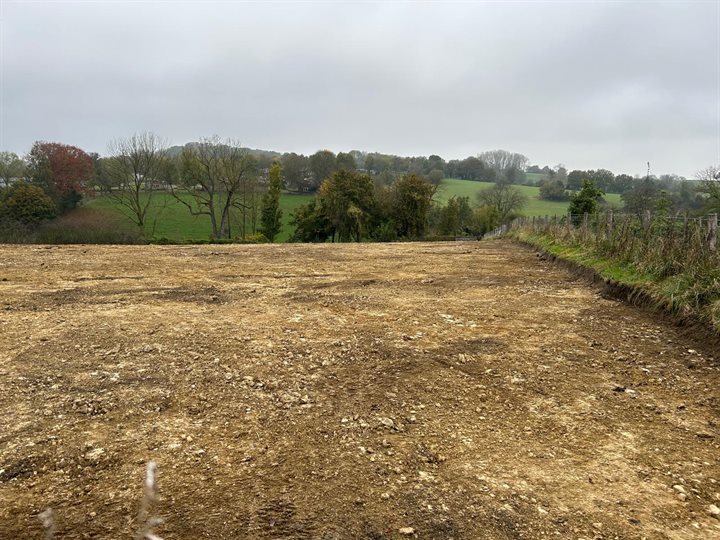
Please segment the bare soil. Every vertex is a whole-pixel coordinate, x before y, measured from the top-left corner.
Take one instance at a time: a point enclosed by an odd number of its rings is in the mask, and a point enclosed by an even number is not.
[[[0,539],[45,537],[36,515],[49,506],[56,512],[56,538],[132,538],[137,530],[145,462],[156,460],[161,498],[153,511],[166,520],[155,532],[166,539],[234,538],[343,539],[349,538],[500,539],[720,538],[720,521],[711,515],[711,505],[720,505],[720,352],[648,312],[601,296],[597,289],[515,243],[499,241],[479,243],[352,245],[202,246],[0,246]]]

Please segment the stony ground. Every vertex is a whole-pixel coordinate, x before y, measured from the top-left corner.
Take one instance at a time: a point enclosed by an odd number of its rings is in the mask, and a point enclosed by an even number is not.
[[[0,539],[45,537],[36,515],[50,506],[56,514],[56,538],[132,538],[137,530],[145,462],[157,461],[160,499],[150,510],[166,520],[155,532],[166,539],[285,538],[563,539],[720,538],[720,521],[711,514],[720,503],[720,352],[645,311],[602,297],[597,290],[517,244],[498,242],[456,244],[94,247],[0,246]]]

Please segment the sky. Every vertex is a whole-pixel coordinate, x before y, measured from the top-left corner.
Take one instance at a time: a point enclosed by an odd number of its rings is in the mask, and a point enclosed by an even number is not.
[[[150,130],[177,145],[214,135],[238,140],[246,147],[310,154],[319,149],[376,151],[407,156],[437,154],[449,160],[500,148],[525,154],[533,164],[553,166],[562,162],[570,169],[608,168],[616,173],[645,174],[648,161],[654,174],[673,173],[689,177],[702,168],[720,163],[720,1],[506,2],[298,2],[24,1],[0,0],[0,149],[25,155],[36,140],[62,142],[105,155],[111,140]]]

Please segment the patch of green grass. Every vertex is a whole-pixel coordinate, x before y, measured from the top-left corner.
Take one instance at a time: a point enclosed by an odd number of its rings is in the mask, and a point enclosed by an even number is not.
[[[434,200],[443,204],[453,196],[469,196],[471,205],[477,203],[477,195],[481,190],[491,188],[494,183],[455,179],[444,179],[441,184]],[[520,214],[525,216],[566,215],[569,203],[565,202],[546,201],[539,198],[539,188],[531,186],[516,186],[527,198],[527,204]],[[607,194],[604,199],[610,204],[616,207],[622,207],[622,200],[619,194]]]
[[[166,193],[159,193],[154,195],[152,207],[149,211],[147,223],[145,230],[146,236],[150,238],[165,238],[174,242],[182,242],[206,240],[210,238],[212,229],[209,216],[205,215],[193,216],[185,206]],[[313,195],[307,194],[300,195],[283,193],[280,200],[280,206],[283,212],[282,221],[283,227],[275,242],[286,242],[292,233],[292,228],[289,224],[292,214],[299,205],[312,201]],[[110,211],[117,215],[127,212],[115,201],[106,196],[99,196],[86,202],[87,207]],[[231,222],[231,234],[235,235],[240,229],[239,224],[241,217],[239,211],[233,211]],[[125,217],[126,223],[131,224],[130,218]],[[184,198],[189,201],[191,196],[185,194]]]

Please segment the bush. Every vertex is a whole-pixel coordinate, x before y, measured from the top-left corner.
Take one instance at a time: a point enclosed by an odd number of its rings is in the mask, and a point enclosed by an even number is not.
[[[14,221],[26,225],[34,225],[53,218],[56,214],[56,208],[51,198],[39,187],[22,182],[19,182],[14,184],[3,193],[2,199],[0,199],[0,216],[10,221]]]

